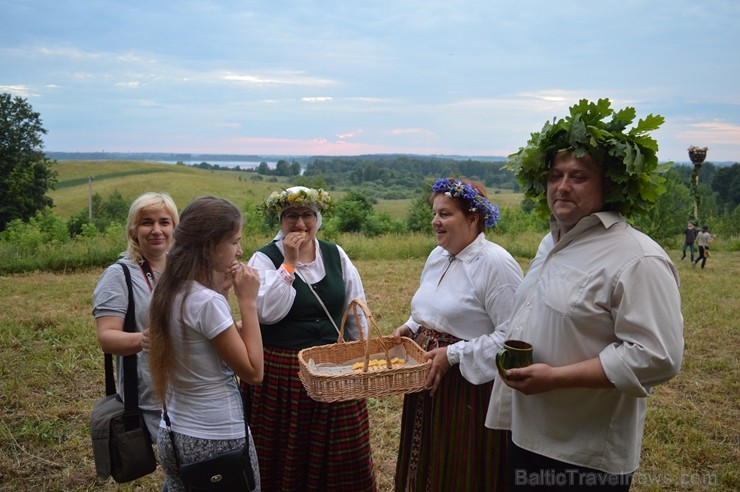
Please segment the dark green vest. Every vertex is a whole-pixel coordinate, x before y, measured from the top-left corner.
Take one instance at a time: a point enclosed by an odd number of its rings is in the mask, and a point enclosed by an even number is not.
[[[297,274],[293,283],[296,294],[292,307],[286,316],[276,324],[260,324],[264,347],[269,347],[295,350],[337,342],[338,334],[321,305],[304,281]],[[326,275],[322,280],[312,286],[320,297],[331,314],[337,327],[339,327],[345,306],[345,289],[339,252],[335,244],[319,240],[319,246],[325,267]],[[258,250],[271,259],[277,270],[283,262],[285,258],[274,242]]]

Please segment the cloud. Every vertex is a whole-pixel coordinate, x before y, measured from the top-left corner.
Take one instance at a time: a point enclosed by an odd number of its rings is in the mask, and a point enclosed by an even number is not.
[[[103,53],[90,52],[71,46],[55,46],[53,47],[42,46],[29,50],[30,56],[39,55],[58,60],[65,60],[69,61],[74,60],[97,59],[103,59],[107,56]]]
[[[31,90],[28,86],[24,85],[0,85],[0,92],[6,92],[18,96],[26,98],[32,94]]]
[[[302,73],[296,72],[289,72],[285,73],[277,73],[269,75],[257,75],[229,73],[220,76],[224,81],[255,85],[292,85],[322,87],[329,86],[336,84],[336,82],[329,79],[308,76]]]
[[[357,130],[353,132],[349,132],[338,134],[337,133],[336,137],[341,140],[350,139],[357,137],[364,132],[361,130]]]
[[[291,155],[353,155],[375,153],[391,153],[399,150],[383,145],[373,145],[365,143],[354,143],[341,140],[331,140],[319,137],[307,139],[244,137],[246,138],[226,139],[221,141],[219,146],[228,152],[272,154],[277,153]]]
[[[301,98],[302,101],[310,103],[315,103],[328,102],[333,100],[334,99],[332,97],[324,96],[321,97],[305,97]]]
[[[139,81],[130,81],[126,82],[118,82],[114,84],[116,87],[129,88],[133,89],[138,88],[142,86],[142,83]]]
[[[698,141],[703,142],[702,145],[710,145],[714,144],[721,145],[737,145],[740,140],[740,125],[718,120],[695,123],[688,125],[691,129],[677,132],[677,138],[688,141]]]
[[[355,101],[371,103],[383,103],[390,102],[390,100],[388,99],[376,97],[348,97],[350,98],[345,98],[346,100],[351,101]]]

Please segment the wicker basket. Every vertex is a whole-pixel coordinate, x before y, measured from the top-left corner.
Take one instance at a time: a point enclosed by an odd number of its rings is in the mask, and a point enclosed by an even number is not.
[[[431,366],[431,361],[423,358],[424,351],[412,340],[402,336],[402,341],[407,357],[413,358],[416,364],[395,368],[391,366],[388,348],[397,345],[392,336],[383,336],[367,306],[361,299],[355,299],[350,302],[343,316],[337,343],[303,349],[298,354],[300,365],[299,376],[308,394],[312,399],[323,402],[331,402],[361,399],[368,397],[418,392],[422,390]],[[368,320],[368,328],[372,325],[379,338],[372,338],[369,332],[367,340],[364,339],[363,330],[359,328],[360,340],[347,342],[343,340],[344,329],[349,312],[352,311],[360,328],[358,308],[362,310]],[[330,363],[339,365],[364,356],[363,372],[348,374],[327,374],[312,368],[309,361],[313,360],[315,364]],[[368,372],[370,354],[385,353],[388,368],[375,372]]]

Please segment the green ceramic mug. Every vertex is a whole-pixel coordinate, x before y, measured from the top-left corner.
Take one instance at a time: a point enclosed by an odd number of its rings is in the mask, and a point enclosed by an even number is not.
[[[518,340],[506,340],[502,348],[498,352],[496,356],[496,363],[499,373],[502,378],[506,378],[505,371],[509,369],[516,368],[525,367],[533,363],[533,349],[532,345],[526,342]]]

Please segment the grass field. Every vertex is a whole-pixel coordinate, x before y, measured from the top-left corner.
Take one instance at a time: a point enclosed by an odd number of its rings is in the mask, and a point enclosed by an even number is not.
[[[102,356],[96,342],[93,320],[90,314],[91,292],[101,271],[95,270],[71,274],[33,273],[0,277],[0,399],[3,413],[0,422],[0,490],[90,491],[95,490],[159,490],[161,471],[124,486],[95,479],[89,439],[89,415],[94,399],[103,393]],[[679,260],[678,251],[669,251],[681,271],[686,347],[683,369],[679,377],[657,388],[649,403],[642,459],[633,490],[640,491],[714,490],[725,491],[740,490],[740,366],[738,362],[740,304],[736,280],[740,274],[740,253],[716,251],[704,271]],[[369,304],[383,330],[388,333],[408,317],[408,303],[416,287],[423,261],[416,259],[356,261],[366,287]],[[373,451],[381,491],[391,490],[398,441],[401,397],[393,396],[369,399]],[[528,259],[518,258],[525,268]]]
[[[195,197],[201,195],[214,195],[226,198],[241,206],[248,201],[255,203],[260,202],[272,191],[288,185],[283,177],[272,183],[268,178],[261,181],[253,181],[254,173],[230,171],[212,171],[192,167],[150,162],[98,161],[65,161],[56,163],[55,168],[59,174],[59,181],[55,190],[49,193],[55,204],[55,210],[61,217],[68,217],[88,206],[88,177],[93,176],[91,185],[93,193],[97,193],[106,198],[115,190],[119,191],[123,196],[132,200],[139,195],[147,191],[164,191],[170,193],[178,207],[182,208]]]
[[[94,323],[90,312],[92,291],[102,270],[98,268],[71,273],[34,272],[0,277],[0,490],[90,491],[95,490],[158,491],[162,480],[161,471],[126,485],[95,479],[89,436],[89,417],[93,403],[103,392],[103,358],[96,341]],[[649,402],[641,464],[632,489],[636,491],[740,491],[740,306],[736,283],[740,273],[740,252],[724,251],[720,242],[704,271],[680,260],[677,250],[668,250],[680,270],[686,345],[683,369],[677,378],[656,389]],[[68,217],[88,205],[88,176],[93,176],[92,189],[106,198],[114,189],[131,199],[145,191],[155,190],[168,191],[181,207],[200,194],[216,194],[242,205],[247,201],[257,202],[286,182],[252,181],[253,173],[219,172],[157,163],[59,162],[60,184],[52,194],[59,216]],[[424,256],[435,245],[432,237],[412,235],[371,239],[356,235],[343,235],[337,240],[353,258],[362,276],[370,306],[382,330],[389,333],[408,318],[408,304],[418,284]],[[369,398],[372,443],[380,492],[392,490],[400,423],[401,396]],[[540,234],[507,235],[494,230],[491,238],[509,250],[525,268],[535,250]],[[375,209],[403,219],[410,200],[380,200]],[[503,208],[517,204],[521,196],[489,189],[490,198]],[[268,238],[248,237],[243,242],[247,255]]]
[[[270,192],[290,186],[284,177],[257,179],[262,177],[252,172],[214,171],[191,167],[151,162],[105,161],[63,161],[56,164],[55,169],[59,174],[59,181],[55,189],[48,194],[55,202],[55,211],[62,217],[69,217],[88,206],[89,185],[88,178],[92,175],[91,190],[106,198],[114,191],[119,191],[123,196],[132,200],[145,191],[164,191],[170,194],[181,209],[193,198],[200,195],[214,195],[226,198],[243,207],[245,202],[260,203]],[[374,208],[379,212],[386,213],[395,219],[405,220],[411,199],[390,200],[380,199]],[[491,200],[502,208],[519,204],[522,194],[492,189],[489,193]],[[331,191],[332,198],[340,199],[344,192]]]

